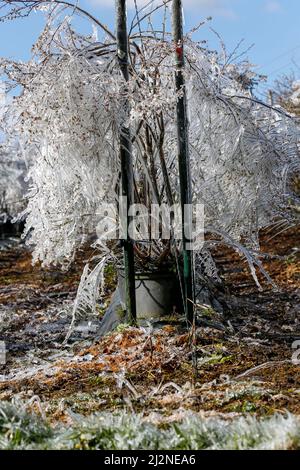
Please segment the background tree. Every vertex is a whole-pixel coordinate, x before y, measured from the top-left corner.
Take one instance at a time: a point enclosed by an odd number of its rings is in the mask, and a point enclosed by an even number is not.
[[[292,74],[284,75],[275,81],[275,87],[270,91],[272,98],[273,102],[278,104],[289,111],[291,113],[300,116],[300,80],[296,80],[296,76],[293,72]]]
[[[298,119],[300,116],[300,80],[297,80],[295,73],[284,75],[277,80],[276,80],[274,89],[270,91],[270,97],[274,104],[281,106]],[[290,172],[290,185],[293,189],[296,194],[300,197],[300,172],[299,167],[297,161],[295,161],[295,165],[294,172]],[[296,211],[300,211],[298,203],[295,207]],[[300,121],[298,120],[298,121],[300,125]]]

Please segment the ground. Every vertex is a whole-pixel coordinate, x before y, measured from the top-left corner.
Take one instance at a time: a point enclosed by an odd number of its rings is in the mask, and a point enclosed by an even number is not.
[[[145,420],[158,422],[160,427],[174,421],[182,422],[189,413],[205,419],[237,420],[250,417],[261,419],[292,413],[296,423],[300,412],[300,367],[294,360],[297,346],[295,342],[300,339],[300,267],[299,228],[293,228],[274,238],[267,232],[261,235],[262,251],[268,254],[263,264],[277,285],[277,291],[263,280],[263,291],[258,291],[245,263],[227,247],[221,247],[215,254],[226,288],[226,297],[229,301],[230,311],[223,315],[203,307],[198,308],[199,326],[189,335],[183,322],[173,322],[153,329],[150,325],[144,328],[122,326],[115,332],[103,338],[97,338],[97,329],[106,304],[99,305],[99,317],[92,319],[92,328],[86,329],[79,323],[68,343],[63,343],[71,320],[72,306],[82,267],[89,255],[85,252],[80,253],[77,260],[67,272],[31,267],[31,253],[19,244],[0,251],[0,339],[5,340],[8,349],[6,366],[0,366],[0,399],[4,403],[17,400],[26,404],[26,408],[39,414],[52,426],[73,425],[74,414],[87,417],[94,413],[136,413]],[[107,303],[114,284],[114,273],[108,269],[106,274],[108,282]]]

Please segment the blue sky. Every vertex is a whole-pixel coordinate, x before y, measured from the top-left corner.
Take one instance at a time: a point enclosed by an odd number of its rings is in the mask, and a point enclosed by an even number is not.
[[[213,20],[210,24],[222,37],[229,51],[233,49],[240,40],[244,39],[244,49],[253,44],[255,45],[247,55],[252,63],[257,65],[257,72],[268,75],[270,84],[279,76],[292,70],[300,77],[300,30],[299,26],[300,12],[300,0],[183,0],[185,14],[186,30],[191,28],[207,16],[212,16]],[[42,28],[43,20],[39,14],[34,14],[29,18],[5,24],[0,23],[0,55],[24,60],[30,56],[30,49]],[[79,4],[88,9],[106,24],[113,28],[113,14],[114,0],[80,0]],[[208,27],[204,27],[196,35],[195,39],[207,39],[212,48],[217,47],[217,40]],[[268,89],[269,84],[260,86],[261,93]],[[129,6],[133,4],[134,0],[129,0]],[[146,0],[137,0],[138,4]]]

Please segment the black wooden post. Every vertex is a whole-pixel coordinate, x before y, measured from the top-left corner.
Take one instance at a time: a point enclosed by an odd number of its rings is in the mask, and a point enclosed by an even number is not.
[[[124,241],[124,262],[125,274],[126,296],[126,308],[132,323],[136,322],[136,306],[135,283],[134,248],[133,241],[129,235],[128,230],[131,219],[129,215],[129,209],[134,202],[133,179],[133,171],[132,154],[130,130],[125,122],[122,126],[120,134],[120,156],[121,168],[122,190],[122,196],[127,200],[126,219],[125,225],[127,238]],[[122,74],[125,82],[129,82],[129,71],[127,23],[126,6],[126,0],[116,0],[116,23],[117,51],[120,68]],[[124,90],[124,106],[125,116],[129,115],[129,104],[126,95],[127,87],[125,83]]]
[[[186,89],[185,86],[184,71],[185,61],[184,57],[183,28],[182,0],[173,0],[172,8],[173,32],[173,37],[176,49],[176,70],[175,74],[176,90],[179,95],[177,102],[177,121],[178,143],[178,155],[180,182],[182,215],[183,243],[183,253],[184,269],[183,273],[185,293],[185,310],[188,321],[191,325],[193,321],[194,305],[194,288],[193,281],[194,277],[192,252],[189,249],[188,244],[191,243],[190,237],[192,232],[192,201],[189,153],[189,144]]]

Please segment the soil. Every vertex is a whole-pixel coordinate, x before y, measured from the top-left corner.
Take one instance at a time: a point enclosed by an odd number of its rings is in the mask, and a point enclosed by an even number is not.
[[[31,266],[31,254],[23,245],[16,245],[0,251],[0,340],[5,341],[7,349],[7,363],[0,367],[0,399],[22,398],[31,400],[33,407],[41,407],[51,421],[68,421],[70,411],[87,415],[95,411],[127,409],[149,413],[157,411],[167,416],[177,410],[189,409],[208,413],[229,413],[266,415],[288,411],[300,415],[300,367],[295,360],[300,346],[300,263],[299,228],[294,227],[274,238],[267,231],[261,235],[261,246],[264,253],[263,265],[276,285],[276,290],[261,276],[262,290],[258,289],[250,274],[247,263],[242,261],[236,253],[226,247],[219,248],[215,255],[225,287],[226,297],[231,310],[223,315],[204,307],[198,307],[199,324],[190,334],[186,331],[184,321],[177,321],[158,328],[134,328],[125,325],[102,339],[97,338],[97,329],[114,286],[114,272],[107,270],[108,285],[105,302],[99,306],[98,314],[84,321],[90,321],[88,328],[77,327],[67,344],[63,343],[71,321],[72,307],[83,266],[92,254],[86,251],[80,252],[75,263],[66,271]]]

